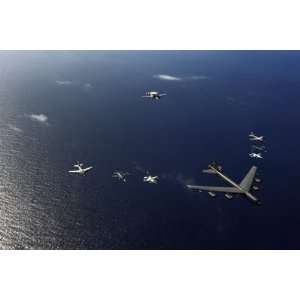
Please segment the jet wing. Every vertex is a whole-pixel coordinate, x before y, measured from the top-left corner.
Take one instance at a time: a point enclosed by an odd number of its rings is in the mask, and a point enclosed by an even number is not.
[[[206,191],[216,192],[231,193],[240,193],[242,192],[238,189],[233,187],[226,187],[208,186],[203,186],[187,185],[188,188],[193,190]]]
[[[82,170],[85,172],[87,172],[91,170],[92,169],[94,168],[92,167],[88,167]]]
[[[80,171],[78,170],[71,170],[67,172],[71,173],[80,173]]]

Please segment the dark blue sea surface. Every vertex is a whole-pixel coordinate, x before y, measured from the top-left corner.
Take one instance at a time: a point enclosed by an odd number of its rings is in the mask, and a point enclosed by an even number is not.
[[[18,51],[1,51],[0,59],[0,249],[300,249],[300,199],[299,195],[300,139],[300,51]],[[260,191],[254,193],[262,202],[261,206],[254,206],[245,197],[236,196],[230,201],[222,195],[212,198],[206,193],[192,193],[184,187],[186,183],[224,185],[219,179],[201,172],[213,159],[221,164],[226,175],[239,182],[252,165],[256,165],[262,182]],[[251,160],[248,155],[251,149],[248,137],[250,130],[266,137],[264,160]],[[95,168],[86,176],[75,176],[68,173],[77,160]],[[150,101],[140,97],[148,90],[157,90],[168,94],[159,101]],[[111,177],[114,170],[123,170],[131,173],[126,184]],[[160,177],[157,185],[144,184],[143,179],[147,171]]]

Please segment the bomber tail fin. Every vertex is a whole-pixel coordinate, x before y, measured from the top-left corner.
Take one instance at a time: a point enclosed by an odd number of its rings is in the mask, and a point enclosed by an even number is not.
[[[243,179],[240,184],[240,186],[244,191],[248,192],[250,189],[254,179],[257,169],[256,165],[255,167],[254,165],[249,171],[245,177]]]

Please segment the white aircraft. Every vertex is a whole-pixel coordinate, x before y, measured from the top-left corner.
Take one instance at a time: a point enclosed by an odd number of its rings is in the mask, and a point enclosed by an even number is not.
[[[84,175],[94,167],[91,166],[86,168],[82,168],[83,166],[83,164],[82,163],[76,162],[78,163],[73,166],[78,169],[76,170],[69,170],[68,172],[70,173],[74,173],[80,175]]]
[[[248,155],[252,158],[264,159],[263,158],[263,156],[262,158],[261,153],[257,153],[253,152]]]
[[[150,98],[154,100],[160,100],[161,97],[167,95],[166,93],[161,93],[161,94],[155,91],[148,91],[150,92],[146,92],[144,96],[141,97],[146,98]]]
[[[124,182],[126,182],[126,176],[130,175],[130,173],[126,172],[115,171],[112,176],[113,177],[114,177]]]
[[[250,141],[254,141],[263,142],[264,138],[263,136],[256,136],[252,131],[249,135],[249,137]]]
[[[151,184],[157,184],[157,181],[159,177],[157,176],[151,176],[149,175],[144,177],[144,182],[150,183]]]

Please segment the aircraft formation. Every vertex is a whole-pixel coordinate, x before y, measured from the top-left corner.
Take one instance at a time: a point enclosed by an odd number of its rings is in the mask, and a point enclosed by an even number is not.
[[[262,203],[253,195],[252,191],[256,191],[260,188],[254,184],[262,182],[260,181],[262,180],[256,177],[257,168],[256,166],[252,166],[241,182],[237,183],[225,175],[222,170],[222,167],[215,162],[208,165],[208,169],[205,169],[201,172],[216,175],[224,181],[230,186],[212,186],[190,185],[185,185],[189,190],[200,191],[198,192],[207,191],[211,197],[216,197],[216,193],[219,192],[223,193],[227,199],[232,199],[234,195],[241,195],[247,198],[253,204],[259,205]],[[257,136],[252,131],[249,135],[249,139],[252,143],[252,150],[249,154],[249,158],[263,159],[261,152],[266,150],[263,144],[264,140],[264,136]],[[91,166],[84,169],[82,163],[77,162],[74,166],[76,170],[69,170],[69,173],[71,173],[84,176],[88,172],[94,168]],[[167,95],[166,93],[160,93],[156,91],[148,91],[141,97],[156,101]],[[113,171],[112,177],[124,183],[127,183],[127,178],[131,173],[120,171]],[[157,184],[159,177],[150,175],[148,170],[143,178],[143,182],[150,184]],[[255,150],[261,151],[257,153]]]
[[[249,157],[252,158],[259,159],[263,159],[262,153],[261,152],[265,152],[265,145],[261,144],[264,142],[264,136],[257,136],[252,131],[249,135],[249,140],[253,143],[251,147],[251,153],[249,153]],[[256,150],[260,151],[260,152],[256,152]]]
[[[211,197],[216,197],[216,192],[220,192],[224,194],[227,199],[232,199],[234,194],[239,194],[244,196],[254,204],[259,205],[262,203],[252,194],[251,190],[256,191],[260,188],[254,183],[260,183],[262,180],[256,177],[257,167],[253,165],[240,183],[236,183],[222,172],[222,167],[214,162],[208,165],[208,169],[203,170],[203,173],[213,174],[216,175],[225,181],[230,187],[222,186],[207,186],[191,185],[187,185],[188,189],[195,190],[201,192],[206,190]],[[257,143],[252,145],[252,149],[264,151],[266,146],[262,145],[264,140],[264,136],[257,136],[252,131],[249,135],[249,140],[254,143]],[[248,155],[252,158],[261,159],[263,158],[261,153],[257,153],[253,151]],[[258,142],[260,145],[257,144]]]
[[[87,172],[88,172],[94,168],[92,166],[85,168],[83,168],[83,165],[85,164],[77,162],[73,167],[78,168],[75,170],[70,170],[67,172],[83,176],[85,176]],[[131,174],[128,172],[118,171],[114,171],[112,175],[112,177],[117,179],[122,182],[126,183],[127,181],[127,177]],[[159,177],[157,176],[151,176],[147,170],[146,174],[147,175],[143,177],[143,182],[145,182],[151,184],[157,184],[158,182]]]

